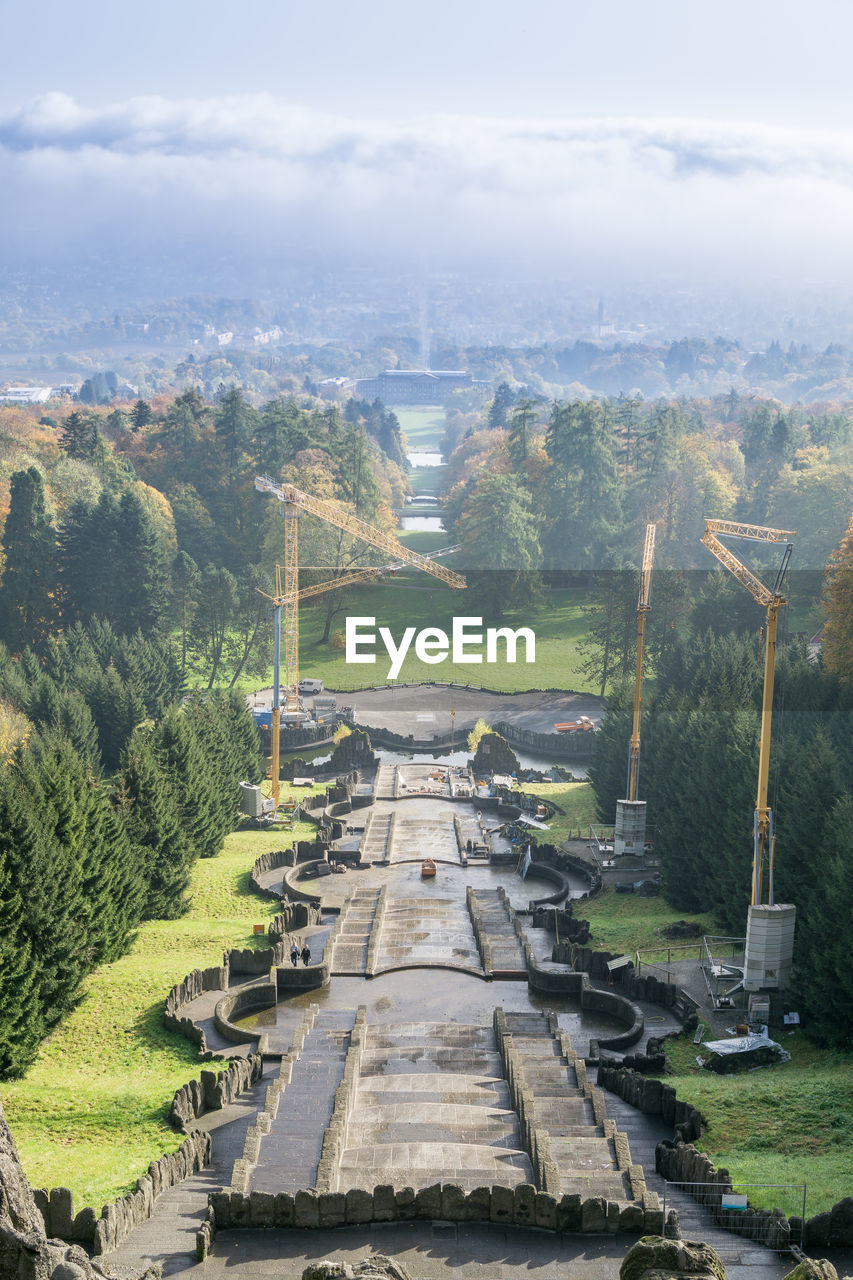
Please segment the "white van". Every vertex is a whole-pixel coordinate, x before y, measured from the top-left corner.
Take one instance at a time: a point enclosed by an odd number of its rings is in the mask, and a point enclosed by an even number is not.
[[[315,695],[321,693],[324,687],[322,679],[314,678],[307,678],[299,681],[298,688],[299,695]]]

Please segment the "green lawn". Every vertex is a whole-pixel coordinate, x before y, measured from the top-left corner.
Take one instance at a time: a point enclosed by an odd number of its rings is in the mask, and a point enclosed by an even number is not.
[[[438,497],[444,484],[444,477],[446,469],[444,465],[433,467],[412,467],[408,474],[409,484],[412,494],[417,495],[429,494]]]
[[[454,665],[450,658],[438,664],[424,664],[415,657],[413,645],[400,671],[399,682],[415,683],[434,681],[477,685],[500,692],[550,688],[582,692],[597,692],[596,686],[581,672],[577,643],[586,633],[587,621],[581,609],[586,597],[574,590],[551,591],[547,605],[537,610],[509,611],[499,625],[531,627],[536,635],[536,663]],[[370,584],[353,590],[348,610],[351,615],[376,618],[375,628],[387,626],[398,643],[407,625],[421,629],[434,625],[451,634],[453,615],[478,615],[475,607],[467,602],[465,591],[453,591],[425,575],[412,572],[377,585]],[[344,649],[319,644],[325,615],[317,608],[300,610],[300,674],[322,678],[327,688],[344,691],[385,683],[390,662],[381,641],[377,641],[375,664],[346,664]],[[339,615],[333,626],[343,636],[345,615]],[[245,687],[260,688],[265,682],[256,678]],[[271,670],[265,683],[271,683]]]
[[[579,917],[590,921],[591,928],[591,945],[600,950],[622,951],[633,957],[635,951],[658,946],[663,942],[659,930],[684,916],[669,906],[661,896],[646,897],[638,895],[617,893],[614,888],[608,887],[594,898],[584,902],[578,910]],[[709,934],[716,931],[711,915],[699,914],[689,918],[700,922]]]
[[[445,410],[439,406],[393,408],[407,442],[409,451],[424,451],[433,452],[438,451],[438,446],[446,426]]]
[[[88,976],[78,1006],[43,1044],[34,1065],[23,1079],[1,1085],[3,1106],[30,1182],[36,1187],[69,1186],[74,1193],[76,1208],[89,1204],[99,1211],[102,1204],[132,1189],[151,1161],[179,1146],[182,1139],[165,1121],[174,1091],[201,1071],[195,1046],[162,1026],[163,1007],[168,990],[192,969],[221,963],[225,948],[254,945],[253,923],[266,923],[277,911],[275,899],[260,899],[249,891],[248,878],[252,863],[262,852],[288,845],[295,838],[310,838],[314,827],[302,823],[291,831],[233,833],[218,858],[199,860],[193,871],[191,912],[181,920],[148,922],[140,927],[130,952],[114,964],[102,966]]]
[[[596,822],[594,797],[591,784],[587,782],[527,783],[521,785],[521,790],[529,794],[535,794],[545,800],[552,799],[564,812],[556,812],[548,821],[550,831],[531,832],[538,842],[561,844],[579,830],[585,833],[589,824]]]
[[[780,1042],[791,1055],[791,1062],[733,1077],[719,1077],[698,1067],[694,1058],[700,1051],[689,1036],[667,1044],[676,1074],[666,1081],[675,1087],[679,1098],[694,1104],[704,1115],[707,1126],[697,1145],[720,1167],[728,1168],[733,1178],[746,1183],[807,1184],[806,1216],[827,1210],[842,1197],[853,1194],[853,1054],[828,1053],[815,1047],[799,1032],[782,1036]],[[749,1188],[750,1203],[767,1208],[778,1206],[790,1214],[802,1213],[801,1193]]]

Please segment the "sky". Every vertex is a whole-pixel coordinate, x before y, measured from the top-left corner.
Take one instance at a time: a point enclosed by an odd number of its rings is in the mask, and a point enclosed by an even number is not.
[[[853,8],[846,0],[692,0],[579,4],[572,0],[514,0],[295,4],[288,1],[152,0],[134,9],[97,0],[33,2],[4,12],[4,71],[0,86],[0,234],[8,254],[77,253],[113,248],[144,253],[163,246],[378,254],[436,262],[521,260],[537,271],[726,280],[743,287],[784,279],[842,282],[853,266],[853,102],[848,67]]]

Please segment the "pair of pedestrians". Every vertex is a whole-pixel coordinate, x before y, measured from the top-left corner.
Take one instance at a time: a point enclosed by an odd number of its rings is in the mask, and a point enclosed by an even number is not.
[[[298,962],[301,957],[304,966],[308,966],[311,959],[311,953],[306,941],[300,951],[296,941],[293,941],[290,949],[290,955],[291,963],[294,968],[298,966]]]

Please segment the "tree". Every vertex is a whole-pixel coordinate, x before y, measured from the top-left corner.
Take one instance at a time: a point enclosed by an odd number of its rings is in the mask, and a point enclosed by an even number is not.
[[[594,575],[594,593],[592,602],[584,605],[583,610],[588,619],[587,633],[579,647],[585,658],[582,671],[600,686],[600,697],[604,697],[611,679],[626,681],[634,665],[636,649],[638,578],[633,570],[601,570]]]
[[[31,467],[26,471],[13,472],[10,484],[10,506],[3,533],[5,564],[0,592],[0,638],[14,653],[20,653],[24,647],[41,645],[54,627],[56,618],[56,536],[47,513],[42,478],[37,468]]]
[[[620,490],[612,445],[612,434],[603,406],[596,402],[577,401],[553,406],[546,432],[545,449],[552,465],[549,471],[550,501],[544,538],[547,566],[554,568],[600,568],[607,563],[618,533],[621,519]]]
[[[833,556],[827,569],[824,598],[825,626],[823,645],[823,657],[827,671],[837,674],[843,683],[853,682],[853,520],[852,518],[838,550]]]
[[[139,726],[125,748],[117,784],[118,803],[130,842],[144,868],[145,899],[142,911],[142,919],[176,919],[187,910],[187,892],[194,853],[187,838],[174,776],[165,765],[158,733],[147,726]]]
[[[454,527],[454,534],[463,543],[467,562],[474,567],[467,573],[470,593],[490,615],[500,618],[507,606],[515,608],[538,600],[541,590],[540,575],[541,557],[536,518],[531,508],[529,497],[521,482],[511,475],[493,473],[479,483],[466,501],[461,514]]]
[[[60,446],[69,457],[82,461],[90,461],[94,456],[97,439],[97,426],[94,420],[75,410],[63,422],[59,439]]]
[[[190,635],[190,649],[206,664],[208,675],[208,688],[213,688],[225,651],[225,647],[238,599],[237,581],[226,568],[209,565],[203,570],[197,585]]]

